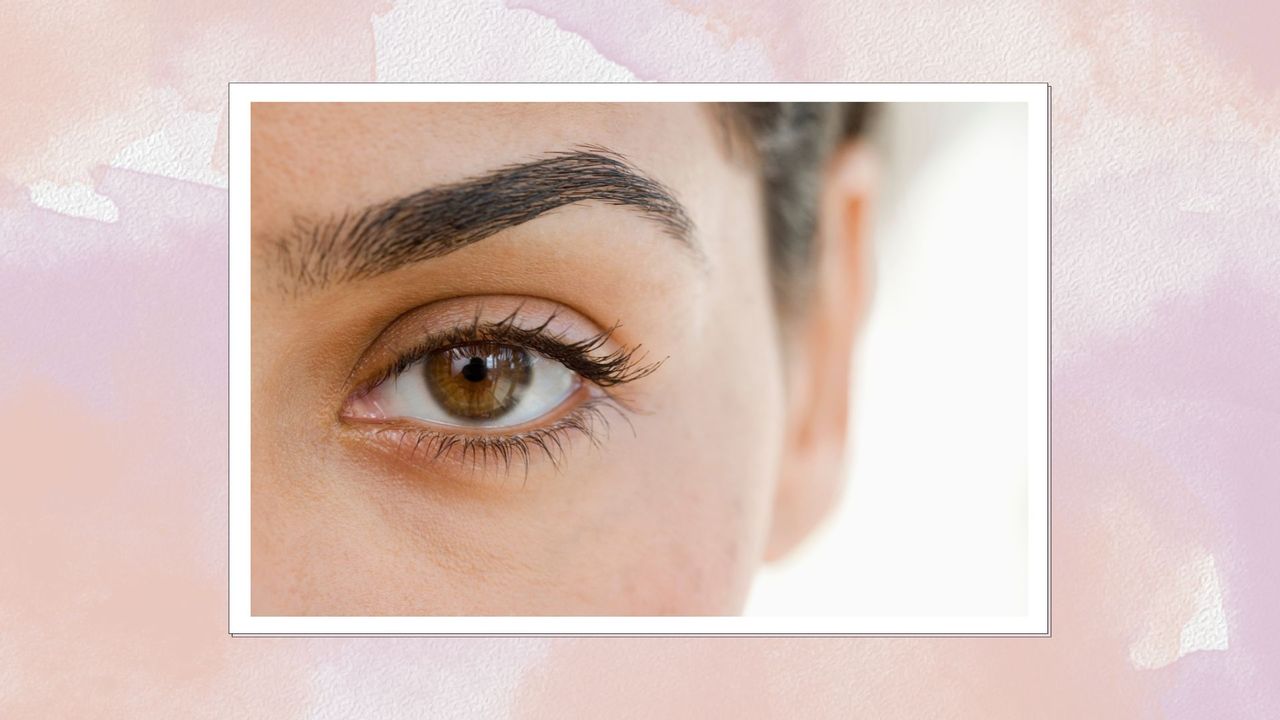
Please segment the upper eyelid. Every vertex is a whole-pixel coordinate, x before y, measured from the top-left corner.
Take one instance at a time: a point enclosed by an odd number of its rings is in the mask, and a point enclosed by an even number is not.
[[[433,352],[471,343],[484,342],[513,345],[537,352],[563,364],[585,379],[603,387],[619,385],[639,379],[657,370],[666,359],[648,364],[639,344],[633,348],[621,347],[602,356],[592,354],[608,343],[619,324],[582,340],[567,341],[564,333],[554,333],[548,329],[556,317],[556,312],[536,325],[525,327],[516,322],[517,310],[499,321],[481,322],[478,316],[468,327],[461,326],[430,335],[409,349],[399,353],[395,362],[361,386],[359,392],[367,391],[390,378],[397,376]]]

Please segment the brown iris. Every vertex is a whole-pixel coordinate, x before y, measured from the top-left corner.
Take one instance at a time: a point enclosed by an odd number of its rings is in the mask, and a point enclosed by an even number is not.
[[[515,347],[491,343],[474,343],[432,352],[424,362],[425,383],[430,393],[446,412],[459,419],[479,421],[497,418],[505,414],[518,403],[531,378],[533,359],[529,353]]]

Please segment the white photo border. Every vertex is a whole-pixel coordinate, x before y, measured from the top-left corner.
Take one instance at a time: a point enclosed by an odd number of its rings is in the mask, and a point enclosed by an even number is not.
[[[1042,83],[377,83],[229,83],[229,539],[228,616],[231,635],[444,636],[658,635],[675,636],[1051,636],[1050,449],[1050,86]],[[904,103],[1024,103],[1027,111],[1028,205],[1027,291],[1028,367],[1027,426],[1028,457],[1042,462],[1029,465],[1027,496],[1027,614],[1015,616],[683,617],[466,617],[444,616],[402,617],[255,616],[250,613],[250,207],[250,105],[255,102],[737,102],[747,101],[802,101]]]

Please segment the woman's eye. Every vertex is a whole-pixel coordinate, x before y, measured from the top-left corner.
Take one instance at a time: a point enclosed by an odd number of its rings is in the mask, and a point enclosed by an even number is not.
[[[415,419],[440,425],[503,428],[521,425],[538,419],[556,410],[581,386],[581,378],[561,363],[524,348],[510,345],[479,342],[432,351],[397,374],[383,381],[353,402],[352,413],[359,417],[382,419],[397,418]]]

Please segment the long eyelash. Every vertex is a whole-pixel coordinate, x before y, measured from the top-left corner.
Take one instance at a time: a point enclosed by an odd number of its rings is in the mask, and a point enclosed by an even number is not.
[[[452,329],[427,338],[403,354],[387,370],[365,386],[366,390],[375,387],[387,379],[398,375],[433,352],[480,342],[514,345],[535,351],[562,364],[585,379],[603,388],[618,386],[645,377],[658,369],[664,360],[646,363],[641,346],[619,349],[602,356],[596,355],[621,325],[616,323],[610,328],[594,336],[578,341],[567,341],[562,334],[550,332],[548,328],[558,315],[553,311],[538,327],[524,328],[515,323],[520,307],[509,315],[495,322],[481,322],[479,311],[469,327]]]
[[[374,431],[378,434],[389,432],[399,433],[398,445],[412,444],[409,455],[437,459],[451,451],[457,452],[464,463],[470,455],[474,467],[480,470],[486,468],[491,458],[501,464],[505,472],[509,473],[514,462],[522,464],[526,482],[532,454],[541,452],[558,471],[567,458],[566,438],[580,432],[598,449],[611,432],[610,417],[604,412],[611,409],[616,416],[626,422],[634,436],[634,428],[623,409],[610,398],[597,398],[586,402],[553,425],[514,435],[498,436],[475,436],[451,434],[422,427],[415,428],[391,427]]]

